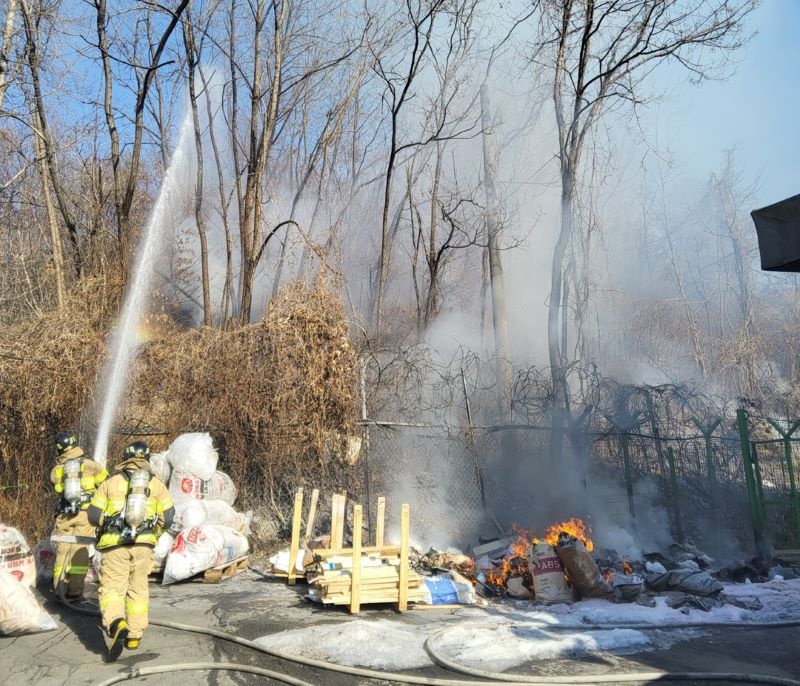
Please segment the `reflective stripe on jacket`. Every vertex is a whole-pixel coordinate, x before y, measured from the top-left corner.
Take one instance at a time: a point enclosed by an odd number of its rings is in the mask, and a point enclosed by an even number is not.
[[[55,491],[59,495],[63,495],[66,476],[64,470],[65,463],[72,459],[81,459],[80,472],[81,487],[84,492],[84,498],[80,509],[87,509],[91,499],[98,486],[108,478],[108,471],[93,460],[83,457],[83,450],[78,447],[73,447],[58,457],[56,466],[51,470],[50,478]]]
[[[101,484],[95,493],[90,505],[102,512],[103,522],[97,548],[102,549],[120,545],[127,545],[136,543],[154,546],[165,525],[164,513],[173,507],[173,502],[167,487],[158,479],[152,476],[148,487],[149,491],[145,508],[145,520],[153,522],[152,526],[138,532],[135,538],[123,540],[122,531],[109,529],[109,524],[123,512],[129,490],[129,479],[123,471],[116,474]],[[120,522],[122,529],[126,526],[124,522]]]

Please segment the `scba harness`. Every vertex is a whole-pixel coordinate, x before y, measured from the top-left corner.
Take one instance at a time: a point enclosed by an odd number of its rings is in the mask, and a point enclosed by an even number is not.
[[[91,501],[92,494],[84,482],[83,466],[84,458],[74,458],[66,461],[62,468],[60,513],[70,515],[75,514]],[[95,482],[92,478],[92,487]]]
[[[159,517],[154,513],[148,518],[147,513],[147,502],[151,493],[149,485],[152,475],[146,470],[139,469],[131,474],[125,473],[127,485],[125,501],[122,511],[106,516],[101,533],[103,537],[117,537],[113,545],[129,545],[135,543],[139,536],[154,533]]]

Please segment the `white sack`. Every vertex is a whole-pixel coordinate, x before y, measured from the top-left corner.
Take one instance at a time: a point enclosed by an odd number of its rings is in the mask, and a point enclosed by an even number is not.
[[[237,496],[237,490],[231,478],[225,473],[218,471],[214,472],[209,480],[204,480],[182,470],[175,468],[172,473],[169,484],[169,490],[177,506],[188,500],[221,500],[232,506]]]
[[[533,578],[535,602],[544,604],[571,603],[574,598],[565,578],[563,565],[554,548],[546,543],[541,542],[532,546],[529,553],[530,566]]]
[[[274,573],[288,573],[290,554],[290,549],[284,549],[271,556],[268,561],[270,569]],[[305,568],[303,563],[306,551],[301,548],[298,553],[297,559],[295,563],[295,571],[301,575],[305,575]]]
[[[0,569],[0,634],[30,633],[54,630],[59,627],[49,614],[42,609],[30,589],[16,580],[10,573]]]
[[[36,570],[34,557],[24,537],[17,529],[0,524],[0,568],[8,572],[18,581],[30,587],[35,583],[36,575]]]
[[[248,550],[248,542],[246,537],[230,528],[216,525],[202,525],[181,532],[177,537],[167,557],[163,579],[164,585],[188,578],[207,569],[221,565],[246,554]]]
[[[229,527],[246,536],[251,533],[249,528],[252,512],[244,513],[237,512],[233,507],[223,500],[188,500],[181,503],[177,508],[176,521],[180,529],[186,529],[205,524],[213,524]]]
[[[163,452],[151,454],[149,461],[152,473],[161,481],[166,485],[169,481],[172,470],[172,467],[169,461],[168,452]]]
[[[207,433],[186,433],[177,437],[170,446],[167,452],[167,457],[173,470],[178,470],[206,481],[212,478],[217,467],[218,455],[214,448],[211,436]]]
[[[155,570],[161,570],[164,566],[167,556],[174,543],[176,537],[168,532],[163,532],[160,536],[154,548],[154,553],[152,569]]]

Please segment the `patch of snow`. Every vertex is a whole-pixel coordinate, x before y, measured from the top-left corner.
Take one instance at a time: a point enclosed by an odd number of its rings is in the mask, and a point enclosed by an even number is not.
[[[443,619],[430,613],[415,613],[398,620],[337,617],[334,621],[268,635],[257,639],[260,644],[281,651],[348,665],[388,670],[414,669],[431,665],[431,661],[424,649],[425,640],[437,631],[447,629],[436,642],[437,651],[458,663],[490,671],[501,671],[533,661],[600,653],[635,653],[666,647],[698,635],[702,629],[664,629],[665,625],[696,623],[764,622],[800,619],[800,579],[754,584],[727,584],[723,590],[728,596],[745,600],[759,599],[763,607],[755,612],[728,604],[705,613],[694,608],[686,612],[668,607],[664,597],[655,597],[655,607],[616,603],[595,599],[568,605],[538,606],[522,601],[492,604],[488,611],[477,607],[465,607]],[[585,624],[611,625],[632,623],[652,625],[652,630],[613,629],[604,631],[593,629]],[[569,630],[549,629],[554,625],[559,625]]]
[[[455,627],[445,632],[435,645],[438,653],[466,666],[491,671],[503,671],[527,662],[585,655],[600,652],[640,652],[654,647],[650,639],[639,631],[620,629],[611,631],[561,632],[555,633],[533,627],[502,625],[491,629],[486,626],[465,625]]]
[[[260,645],[284,652],[346,665],[388,670],[418,668],[431,665],[431,661],[423,647],[425,636],[420,636],[419,629],[406,623],[388,620],[355,620],[340,624],[315,626],[276,633],[255,639]]]

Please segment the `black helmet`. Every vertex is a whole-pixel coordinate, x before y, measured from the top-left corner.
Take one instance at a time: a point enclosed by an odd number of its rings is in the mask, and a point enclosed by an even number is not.
[[[129,459],[137,457],[149,460],[150,454],[149,446],[143,441],[135,441],[126,448],[123,454],[126,459]]]
[[[55,440],[55,446],[57,454],[61,455],[71,448],[78,445],[78,440],[74,433],[67,431],[68,432],[63,432],[58,435]]]

